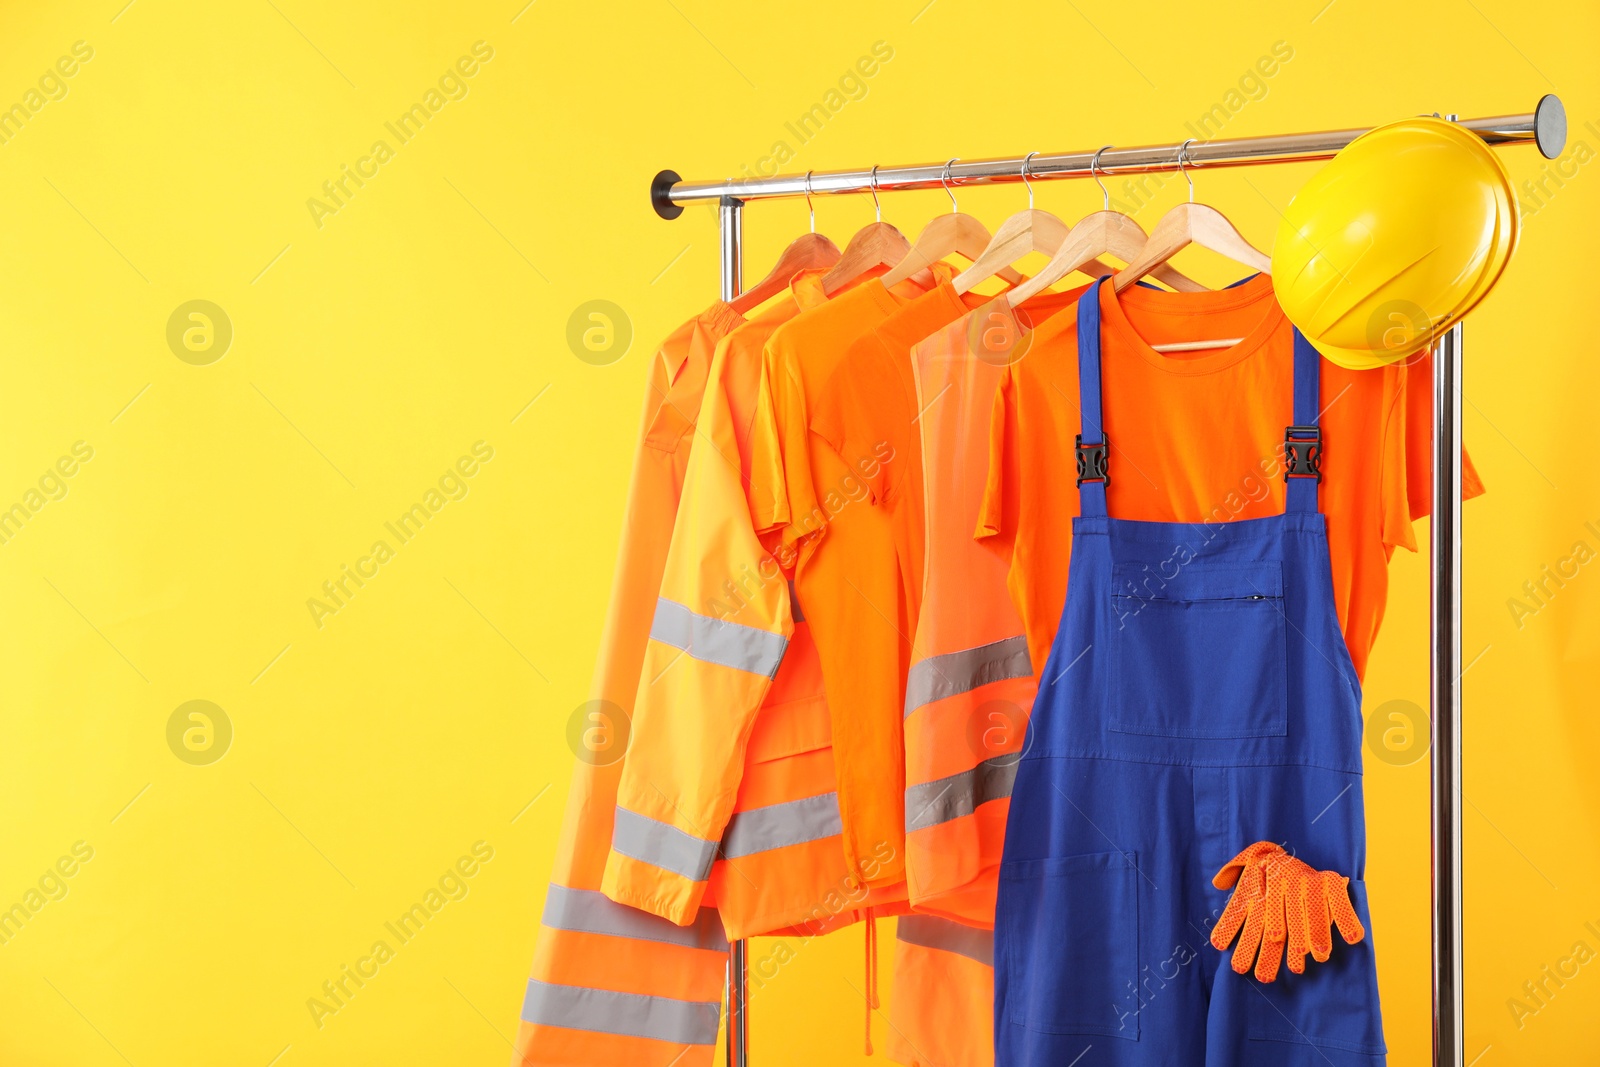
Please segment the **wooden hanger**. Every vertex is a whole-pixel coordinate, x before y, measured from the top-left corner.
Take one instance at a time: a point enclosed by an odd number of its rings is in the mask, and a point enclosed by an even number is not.
[[[958,254],[971,261],[976,261],[993,238],[985,226],[974,216],[959,212],[956,198],[950,186],[950,170],[957,157],[946,163],[940,182],[951,201],[951,212],[937,216],[923,229],[905,257],[880,280],[887,287],[891,287],[953,254]],[[1008,265],[996,273],[1010,285],[1022,283],[1022,275]]]
[[[1011,264],[1034,250],[1048,254],[1057,248],[1069,229],[1056,215],[1030,208],[1009,217],[1003,222],[979,257],[953,279],[952,283],[958,293],[966,293],[988,278],[997,276]]]
[[[1014,262],[1035,251],[1050,255],[1059,249],[1069,230],[1066,224],[1053,214],[1034,208],[1034,192],[1030,181],[1029,165],[1036,151],[1025,157],[1022,168],[1022,178],[1029,194],[1029,208],[1006,218],[977,259],[951,281],[958,293],[967,293],[988,278],[998,276]],[[1109,273],[1111,268],[1095,260],[1092,268]]]
[[[1006,294],[1009,305],[1014,308],[1073,272],[1098,262],[1097,255],[1110,254],[1127,263],[1133,262],[1145,248],[1148,236],[1131,216],[1109,209],[1109,192],[1099,178],[1098,161],[1104,147],[1095,153],[1090,172],[1104,195],[1104,208],[1087,216],[1073,226],[1050,261],[1038,274]],[[1162,264],[1164,269],[1156,276],[1179,292],[1205,292],[1204,286]]]
[[[881,204],[878,199],[876,173],[878,165],[872,167],[872,192],[876,214],[875,221],[858,231],[851,239],[837,264],[821,279],[824,295],[831,296],[877,267],[893,267],[903,260],[910,249],[910,244],[897,228],[882,221]],[[926,274],[918,280],[932,287],[932,275]]]
[[[808,171],[806,176],[807,188],[807,204],[810,215],[810,231],[793,242],[786,248],[770,272],[758,283],[730,301],[730,305],[741,314],[746,314],[786,287],[796,273],[803,269],[829,267],[837,263],[841,255],[835,244],[827,237],[816,232],[814,208],[811,199],[810,180],[812,171]]]
[[[1115,291],[1121,292],[1185,247],[1196,244],[1231,258],[1264,274],[1270,274],[1270,258],[1249,244],[1220,211],[1206,205],[1194,203],[1194,184],[1185,166],[1189,139],[1179,146],[1178,166],[1189,185],[1189,201],[1171,210],[1157,223],[1143,252],[1112,279]],[[1241,337],[1156,344],[1151,346],[1157,352],[1183,352],[1232,347],[1241,343]]]
[[[1143,252],[1114,277],[1113,286],[1120,293],[1185,247],[1195,244],[1216,252],[1265,274],[1270,274],[1270,258],[1251,245],[1222,213],[1215,208],[1193,202],[1194,186],[1185,166],[1187,146],[1190,140],[1180,145],[1178,165],[1189,184],[1190,201],[1177,206],[1159,220]]]

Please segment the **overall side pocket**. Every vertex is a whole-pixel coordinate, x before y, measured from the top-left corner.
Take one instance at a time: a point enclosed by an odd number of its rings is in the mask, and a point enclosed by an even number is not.
[[[1136,987],[1138,972],[1138,889],[1136,853],[1111,852],[1020,862],[1001,867],[1008,905],[997,917],[1009,945],[1006,957],[1008,996],[1007,1015],[1012,1022],[1035,1032],[1057,1034],[1097,1034],[1138,1041],[1138,1000],[1127,991]]]
[[[1303,1045],[1371,1057],[1376,1061],[1386,1055],[1373,947],[1372,924],[1365,881],[1352,879],[1348,885],[1353,908],[1368,934],[1362,941],[1350,946],[1334,930],[1332,956],[1325,964],[1308,958],[1303,976],[1283,970],[1275,983],[1254,985],[1259,994],[1246,998],[1249,1039]]]

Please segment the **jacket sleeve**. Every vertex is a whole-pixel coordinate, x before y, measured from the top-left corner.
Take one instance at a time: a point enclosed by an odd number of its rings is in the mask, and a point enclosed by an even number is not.
[[[785,653],[792,628],[787,578],[754,531],[736,427],[723,386],[726,344],[713,360],[651,629],[619,788],[612,841],[601,888],[609,898],[684,925],[695,921],[720,842],[733,811],[751,729]]]

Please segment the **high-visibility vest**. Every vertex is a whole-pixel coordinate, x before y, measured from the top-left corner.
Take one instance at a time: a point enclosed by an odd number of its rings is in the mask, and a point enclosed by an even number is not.
[[[923,581],[905,698],[907,879],[917,914],[897,921],[890,1057],[916,1067],[983,1067],[993,1062],[993,917],[998,871],[1016,754],[1020,751],[1035,685],[1023,628],[1007,591],[1005,561],[972,539],[987,477],[988,414],[1001,366],[973,354],[973,318],[992,314],[993,305],[935,331],[908,352],[917,386],[923,479]],[[1016,326],[1007,309],[1000,331]]]
[[[887,1057],[907,1067],[988,1067],[993,1064],[993,932],[930,915],[911,915],[898,918],[892,963],[893,990],[889,1011]]]
[[[907,867],[912,903],[917,909],[972,925],[992,928],[996,886],[1013,779],[1037,683],[1022,623],[1007,587],[1008,561],[975,539],[988,475],[988,442],[991,405],[1005,364],[1025,355],[1025,331],[1006,302],[997,299],[918,342],[910,352],[921,412],[925,561],[922,594],[905,699]],[[1072,293],[1042,298],[1053,311],[1071,302]]]

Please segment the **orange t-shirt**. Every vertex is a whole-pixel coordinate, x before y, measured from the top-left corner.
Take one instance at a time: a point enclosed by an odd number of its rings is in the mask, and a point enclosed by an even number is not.
[[[816,642],[830,709],[841,822],[846,856],[870,886],[898,883],[904,878],[903,751],[897,690],[859,686],[853,667],[862,660],[896,663],[909,622],[894,618],[900,597],[893,572],[854,573],[854,579],[840,577],[856,558],[873,558],[893,549],[889,518],[867,504],[861,477],[809,429],[817,395],[852,342],[925,291],[912,280],[887,289],[876,275],[827,298],[818,271],[799,274],[790,287],[804,312],[774,332],[765,347],[761,398],[752,440],[753,480],[764,481],[773,492],[751,494],[755,528],[779,547],[780,558],[794,563],[796,601]],[[945,281],[952,272],[942,264],[935,267],[936,279]]]
[[[1115,517],[1160,522],[1220,522],[1280,514],[1286,501],[1281,462],[1284,427],[1292,421],[1292,327],[1274,298],[1270,277],[1261,274],[1233,288],[1189,295],[1139,287],[1120,293],[1102,286],[1102,388],[1105,431],[1111,444],[1108,512]],[[1417,394],[1431,395],[1431,357],[1425,354],[1406,364],[1355,372],[1321,361],[1322,480],[1318,497],[1327,522],[1334,592],[1340,623],[1359,676],[1363,672],[1385,608],[1388,558],[1395,547],[1417,548],[1411,522],[1428,512],[1431,424]],[[989,480],[976,535],[993,538],[1010,557],[1010,589],[1025,623],[1034,668],[1042,666],[1055,636],[1067,593],[1071,521],[1078,513],[1073,441],[1080,428],[1075,311],[1055,316],[1036,333],[1027,354],[1007,369],[993,403]],[[1157,353],[1152,344],[1240,336],[1235,347],[1191,353]],[[1463,455],[1464,497],[1484,491],[1475,471]]]
[[[874,329],[855,339],[822,390],[812,411],[811,428],[859,475],[872,501],[890,515],[893,538],[885,554],[851,560],[851,571],[898,573],[901,603],[895,617],[907,632],[903,651],[909,654],[910,634],[917,620],[923,569],[921,444],[918,429],[916,383],[909,352],[918,341],[959,318],[989,298],[973,294],[963,297],[947,281],[908,303]],[[896,670],[899,681],[904,679],[908,660],[878,664],[861,659],[854,666],[854,670]]]
[[[851,346],[820,397],[813,413],[812,428],[850,465],[859,471],[874,503],[887,508],[892,516],[897,560],[858,560],[856,569],[897,566],[901,574],[904,616],[913,627],[918,617],[925,578],[926,527],[921,412],[943,401],[939,394],[920,398],[913,349],[932,335],[997,298],[976,293],[959,294],[951,283],[942,283],[905,306]],[[1031,330],[1059,311],[1071,307],[1082,291],[1081,287],[1061,293],[1050,292],[1036,296],[1014,314]]]

